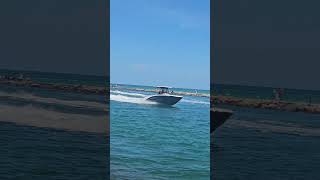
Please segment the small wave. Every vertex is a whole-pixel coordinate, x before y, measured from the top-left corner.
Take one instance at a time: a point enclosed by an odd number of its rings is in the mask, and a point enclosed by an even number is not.
[[[110,96],[110,100],[114,101],[123,102],[131,103],[140,104],[157,104],[156,102],[148,101],[143,98],[125,96],[123,95],[117,95],[111,94]]]
[[[35,107],[31,105],[21,107],[0,105],[0,113],[1,115],[0,122],[10,122],[18,124],[43,128],[50,128],[74,131],[101,133],[106,134],[109,130],[109,120],[107,115],[94,116],[86,115],[74,114],[51,111],[46,109],[40,108]]]
[[[259,131],[264,132],[278,133],[285,134],[293,135],[306,136],[320,136],[320,128],[314,128],[302,127],[292,123],[289,123],[286,125],[282,123],[281,125],[279,124],[274,124],[270,122],[264,121],[266,120],[260,121],[255,121],[255,122],[243,120],[230,119],[225,125],[225,126],[234,127],[247,128],[259,130]]]
[[[176,91],[172,94],[179,95],[188,96],[205,97],[210,97],[210,93],[204,93],[192,92],[180,91]],[[117,89],[121,89],[126,90],[140,92],[151,92],[155,93],[159,91],[155,89],[151,89],[135,88],[131,88],[121,87],[117,87]]]
[[[146,95],[137,93],[133,93],[125,92],[117,90],[111,90],[110,92],[112,93],[126,95],[140,97],[146,97]]]
[[[147,95],[136,93],[125,92],[116,90],[113,90],[109,92],[113,93],[110,96],[110,100],[114,100],[115,101],[132,103],[141,104],[156,104],[158,103],[147,101],[143,98],[147,97]],[[182,99],[181,102],[189,103],[194,104],[201,104],[210,105],[210,102],[208,102],[196,100]]]
[[[210,102],[201,101],[193,100],[183,99],[180,101],[193,104],[203,104],[210,105]]]
[[[95,102],[86,101],[68,100],[63,100],[54,98],[50,98],[38,96],[28,93],[23,92],[21,93],[10,93],[0,92],[0,97],[10,98],[11,99],[16,100],[23,100],[32,102],[36,102],[49,104],[53,105],[54,104],[58,104],[72,107],[77,108],[89,108],[99,109],[104,111],[107,110],[107,104]]]

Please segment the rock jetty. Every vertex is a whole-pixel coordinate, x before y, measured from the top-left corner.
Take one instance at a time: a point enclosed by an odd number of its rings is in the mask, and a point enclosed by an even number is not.
[[[0,76],[0,84],[5,85],[7,85],[19,87],[25,87],[36,88],[52,90],[56,90],[68,92],[73,92],[89,94],[106,95],[110,92],[109,91],[108,86],[104,87],[91,86],[76,84],[65,84],[49,83],[45,83],[35,82],[28,78],[16,77]]]
[[[294,112],[318,113],[320,113],[320,105],[318,104],[312,104],[299,102],[295,102],[281,101],[275,100],[257,99],[243,98],[239,98],[228,96],[212,96],[211,99],[211,103],[214,105],[221,105],[221,104],[237,106],[243,107],[258,108],[276,110]]]

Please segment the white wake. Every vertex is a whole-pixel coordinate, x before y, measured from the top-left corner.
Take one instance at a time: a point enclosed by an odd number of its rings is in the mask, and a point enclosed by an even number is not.
[[[147,95],[137,93],[133,93],[125,92],[117,90],[111,90],[110,93],[118,94],[125,95],[133,96],[142,97],[146,97]]]
[[[156,104],[158,103],[146,100],[142,97],[134,97],[126,96],[118,94],[117,95],[115,94],[110,94],[110,100],[114,101],[123,102],[129,103],[142,104]]]
[[[147,95],[143,94],[127,92],[116,90],[111,90],[110,99],[111,100],[121,102],[133,103],[140,104],[158,104],[155,102],[153,102],[145,100],[145,97],[147,97]],[[201,104],[210,105],[210,102],[203,101],[199,100],[194,100],[186,99],[182,98],[181,102],[193,104]]]
[[[0,97],[6,97],[14,99],[20,99],[32,102],[37,102],[51,104],[58,104],[65,105],[77,108],[93,108],[102,110],[106,111],[107,109],[107,104],[105,103],[92,102],[88,101],[70,100],[65,100],[53,98],[43,97],[39,96],[29,93],[24,92],[18,93],[12,93],[0,92]]]
[[[210,102],[201,101],[195,100],[183,99],[180,101],[193,104],[201,104],[210,105]]]

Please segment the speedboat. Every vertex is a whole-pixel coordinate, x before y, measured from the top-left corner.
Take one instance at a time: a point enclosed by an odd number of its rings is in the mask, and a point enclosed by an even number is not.
[[[212,108],[210,111],[210,133],[211,133],[217,129],[220,126],[225,123],[225,122],[229,117],[233,115],[233,112],[229,110],[224,109]]]
[[[182,98],[182,96],[178,96],[173,94],[172,95],[173,91],[169,92],[170,87],[164,86],[157,86],[156,88],[160,89],[159,90],[157,95],[155,95],[149,96],[145,98],[146,100],[154,102],[165,105],[170,105],[170,106],[175,104],[181,100]]]

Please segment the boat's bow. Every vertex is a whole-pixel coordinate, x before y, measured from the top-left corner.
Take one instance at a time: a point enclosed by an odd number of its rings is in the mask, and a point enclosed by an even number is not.
[[[180,101],[182,98],[182,96],[178,96],[169,94],[160,94],[158,95],[153,95],[146,98],[146,100],[155,102],[161,104],[169,105],[173,105]]]

